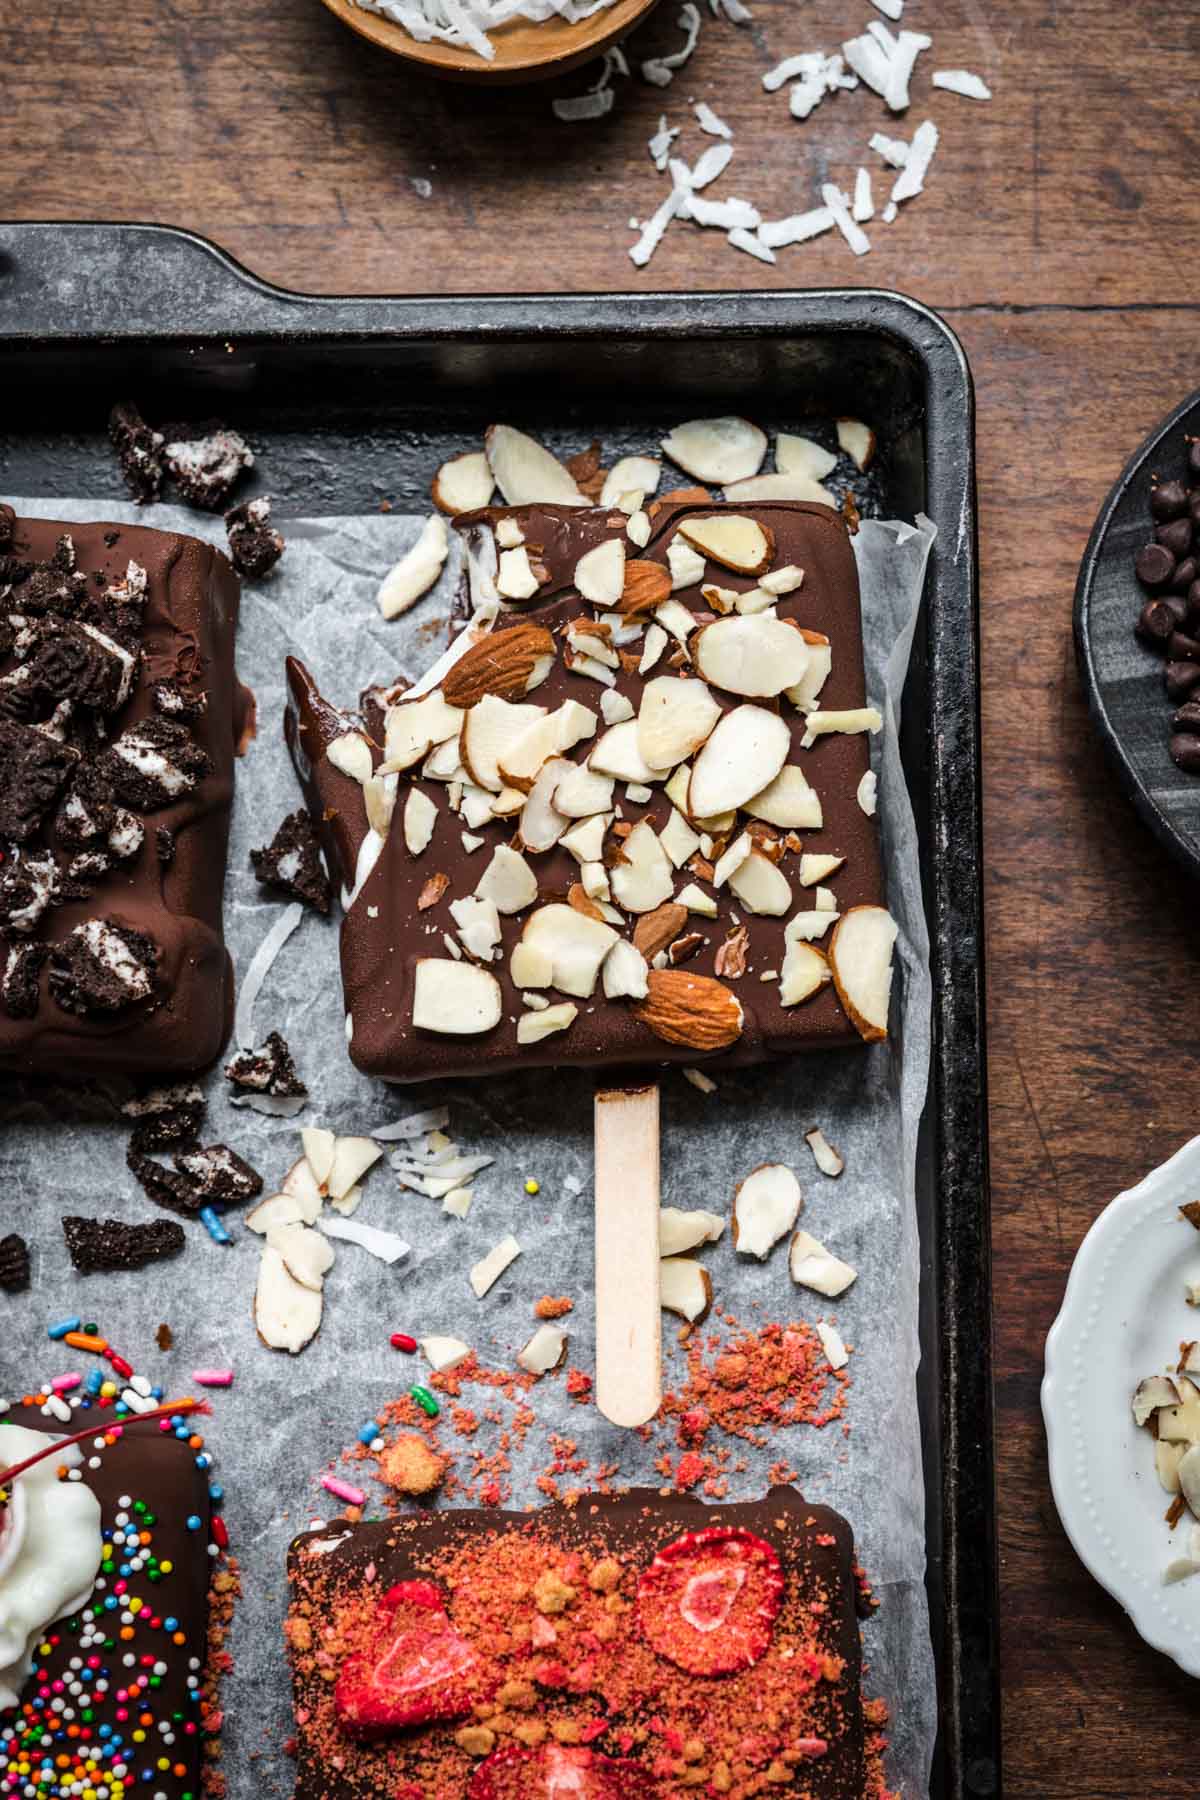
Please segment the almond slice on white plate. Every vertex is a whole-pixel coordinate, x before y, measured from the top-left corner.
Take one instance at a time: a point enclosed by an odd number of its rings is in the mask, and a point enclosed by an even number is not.
[[[743,803],[744,809],[754,818],[787,830],[820,829],[823,823],[823,812],[820,798],[798,766],[789,764],[785,766],[768,786]]]
[[[837,435],[840,448],[848,455],[860,471],[865,471],[873,459],[876,448],[876,436],[873,430],[860,420],[845,417],[837,419]]]
[[[825,954],[813,944],[796,939],[788,943],[780,976],[780,995],[781,1005],[788,1007],[800,1004],[811,997],[832,980],[831,972]]]
[[[657,458],[641,455],[633,455],[619,459],[608,472],[601,490],[599,504],[603,507],[617,507],[623,496],[631,492],[638,492],[644,497],[653,496],[660,480],[661,464]]]
[[[332,1170],[337,1138],[333,1132],[323,1128],[310,1127],[301,1129],[301,1138],[304,1156],[318,1190],[323,1196]]]
[[[822,484],[799,472],[761,474],[725,487],[725,498],[728,503],[737,504],[774,501],[816,503],[837,507],[833,496]]]
[[[853,735],[864,732],[877,733],[882,727],[882,717],[876,708],[867,708],[809,712],[806,719],[806,729],[801,742],[801,748],[809,749],[819,736],[837,733]]]
[[[660,1259],[660,1300],[662,1307],[695,1324],[702,1320],[711,1307],[713,1296],[711,1280],[706,1269],[698,1262],[682,1256],[672,1256]]]
[[[499,983],[491,973],[470,963],[436,958],[424,958],[417,961],[414,983],[412,1019],[415,1026],[444,1035],[476,1035],[492,1029],[501,1019],[502,995]]]
[[[663,780],[668,771],[664,768],[653,768],[646,762],[639,749],[639,722],[633,717],[610,727],[597,741],[588,756],[588,765],[595,773],[611,776],[621,781],[647,785]]]
[[[448,555],[449,539],[445,521],[438,512],[427,519],[416,541],[385,577],[378,590],[377,602],[384,619],[391,619],[405,612],[437,582]]]
[[[735,572],[747,575],[757,575],[770,567],[774,552],[774,535],[771,529],[748,515],[731,512],[686,518],[679,525],[679,535],[700,554]]]
[[[576,998],[590,998],[594,991],[601,965],[619,935],[610,925],[590,917],[565,903],[555,902],[534,910],[524,924],[522,942],[549,959],[551,973],[549,984]],[[532,982],[522,981],[521,986],[533,986]]]
[[[789,728],[779,714],[745,703],[722,717],[695,758],[689,783],[687,811],[692,820],[704,819],[740,807],[774,781],[785,763],[791,743]]]
[[[323,1304],[320,1290],[307,1287],[294,1279],[279,1252],[267,1244],[262,1253],[253,1304],[253,1316],[259,1338],[267,1347],[296,1354],[315,1336],[321,1322]]]
[[[685,1210],[672,1207],[660,1208],[659,1223],[659,1246],[661,1257],[672,1257],[705,1243],[718,1241],[725,1228],[725,1220],[720,1216],[705,1210]]]
[[[664,773],[689,756],[708,738],[721,714],[720,706],[704,682],[691,678],[659,676],[647,682],[643,691],[637,718],[637,745],[639,753],[647,767]]]
[[[863,905],[850,908],[839,920],[829,946],[829,961],[840,1001],[861,1036],[869,1042],[886,1039],[893,966],[893,952],[899,929],[889,913],[880,906]]]
[[[511,506],[541,503],[584,505],[589,504],[565,467],[547,450],[533,438],[511,426],[499,424],[490,426],[485,433],[485,447],[488,462],[505,501]]]
[[[418,856],[428,847],[436,823],[438,810],[436,804],[420,789],[414,787],[409,790],[404,807],[403,822],[405,844],[411,855]]]
[[[625,570],[625,550],[623,541],[615,536],[595,546],[578,559],[574,571],[574,585],[582,597],[596,606],[613,607],[620,601],[624,586]]]
[[[800,474],[820,483],[836,466],[838,456],[813,440],[799,435],[778,433],[775,445],[775,459],[777,470],[785,474]]]
[[[438,509],[449,516],[476,510],[487,506],[492,498],[495,481],[486,453],[479,451],[460,454],[441,465],[432,482],[431,496]]]
[[[519,1018],[517,1026],[517,1042],[523,1046],[535,1044],[550,1036],[569,1029],[578,1015],[578,1007],[572,1002],[561,1002],[527,1012]]]
[[[363,784],[372,778],[373,768],[370,746],[363,735],[357,731],[341,734],[326,746],[326,758],[333,767],[351,779]]]
[[[537,897],[537,879],[524,856],[509,845],[496,845],[491,859],[476,885],[474,892],[477,898],[492,901],[499,914],[512,915],[533,904]]]
[[[750,616],[737,615],[718,619],[700,629],[691,640],[690,653],[697,673],[722,690],[749,698],[774,698],[803,679],[811,658],[811,649],[797,629],[785,621],[764,613]]]
[[[733,1243],[739,1254],[765,1259],[772,1247],[794,1227],[802,1205],[801,1188],[792,1170],[782,1164],[763,1164],[756,1168],[736,1187],[733,1208]]]
[[[271,1225],[266,1234],[267,1246],[279,1254],[293,1280],[314,1291],[321,1292],[324,1276],[335,1260],[333,1247],[321,1232],[305,1224]]]
[[[675,428],[662,442],[662,449],[676,464],[697,480],[723,485],[754,475],[761,466],[767,447],[767,435],[750,421],[739,416],[724,416],[711,419],[689,421]]]
[[[794,1234],[789,1253],[789,1266],[793,1281],[829,1298],[836,1298],[848,1289],[857,1278],[857,1271],[833,1255],[814,1237],[802,1229]]]
[[[729,875],[729,886],[746,910],[757,915],[782,916],[789,911],[793,898],[791,886],[783,870],[760,851],[754,849]]]
[[[460,752],[463,762],[475,784],[496,793],[513,784],[504,780],[499,764],[533,727],[547,717],[547,709],[536,704],[509,702],[488,693],[466,711],[462,726]]]
[[[469,1276],[470,1284],[477,1298],[482,1298],[510,1265],[521,1253],[521,1248],[516,1238],[509,1234],[503,1239],[482,1259],[471,1268]]]
[[[330,1199],[343,1199],[382,1156],[382,1149],[371,1138],[358,1136],[336,1138],[333,1159],[326,1185]]]
[[[627,939],[618,939],[610,948],[603,963],[602,982],[605,997],[611,999],[623,998],[644,999],[648,992],[648,965],[645,958],[635,945]]]
[[[557,1326],[547,1323],[541,1325],[516,1355],[517,1364],[527,1372],[539,1376],[557,1369],[565,1359],[569,1342],[566,1336]]]
[[[451,706],[445,700],[440,690],[435,690],[416,700],[398,703],[388,709],[385,725],[385,768],[388,773],[406,770],[425,758],[435,746],[459,737],[465,715],[463,709]]]
[[[624,861],[614,864],[609,873],[613,896],[618,904],[628,911],[639,914],[651,912],[670,898],[674,884],[674,869],[652,826],[644,820],[636,825],[621,846]]]

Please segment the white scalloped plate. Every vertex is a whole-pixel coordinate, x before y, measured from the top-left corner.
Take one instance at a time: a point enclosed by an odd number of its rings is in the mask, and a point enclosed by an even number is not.
[[[1133,1423],[1129,1400],[1140,1378],[1174,1366],[1180,1341],[1200,1334],[1200,1314],[1184,1300],[1185,1280],[1200,1280],[1200,1239],[1178,1215],[1178,1205],[1200,1197],[1200,1136],[1132,1189],[1119,1195],[1094,1222],[1076,1255],[1060,1312],[1047,1337],[1041,1394],[1053,1495],[1064,1529],[1088,1571],[1123,1605],[1141,1636],[1191,1675],[1200,1677],[1200,1574],[1165,1588],[1162,1573],[1174,1556],[1185,1554],[1190,1518],[1170,1533],[1162,1517],[1169,1502],[1156,1477],[1150,1435]]]

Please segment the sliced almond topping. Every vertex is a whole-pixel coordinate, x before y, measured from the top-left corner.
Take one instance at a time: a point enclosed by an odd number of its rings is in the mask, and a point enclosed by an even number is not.
[[[413,998],[413,1025],[443,1035],[476,1035],[492,1029],[500,1020],[502,1009],[501,985],[490,972],[471,963],[435,958],[423,958],[416,963]]]
[[[588,756],[588,765],[595,773],[614,777],[625,782],[652,784],[662,780],[667,772],[665,768],[652,768],[644,759],[639,748],[639,722],[633,718],[612,726],[600,737]]]
[[[852,460],[860,471],[865,471],[874,457],[876,446],[876,437],[874,431],[860,420],[846,417],[837,419],[837,434],[839,446]]]
[[[502,517],[496,522],[495,535],[497,545],[502,549],[516,548],[526,541],[520,524],[515,517]]]
[[[307,1223],[312,1223],[320,1213],[323,1197],[323,1190],[313,1171],[306,1153],[290,1167],[281,1184],[281,1191],[299,1205],[301,1218]],[[332,1166],[332,1150],[317,1151],[318,1156],[327,1157],[325,1181]],[[333,1137],[333,1133],[321,1133],[322,1140]],[[302,1131],[302,1145],[305,1136]]]
[[[721,715],[720,706],[704,682],[693,678],[658,676],[645,684],[637,718],[637,742],[639,754],[648,767],[664,773],[689,756],[706,741]]]
[[[831,492],[818,482],[799,472],[781,473],[762,474],[726,487],[725,494],[726,501],[733,504],[761,503],[774,501],[816,503],[836,507],[836,502]]]
[[[626,558],[624,542],[616,537],[601,542],[585,553],[576,564],[574,572],[574,585],[583,598],[596,605],[615,608],[623,596]]]
[[[336,1138],[333,1161],[327,1182],[328,1192],[332,1200],[342,1200],[362,1178],[382,1157],[382,1149],[371,1138],[351,1136]]]
[[[814,892],[814,906],[817,911],[836,913],[838,909],[837,900],[831,889],[819,885]]]
[[[750,616],[737,615],[718,619],[698,630],[689,647],[697,672],[722,690],[751,698],[773,698],[802,680],[812,654],[802,635],[792,625],[767,613]]]
[[[463,710],[448,704],[440,690],[435,690],[415,700],[400,702],[388,709],[385,725],[385,771],[390,772],[407,770],[425,757],[434,747],[459,736],[464,718]]]
[[[701,589],[701,597],[712,612],[719,615],[727,615],[733,611],[742,597],[739,591],[708,583],[704,583]]]
[[[385,840],[389,833],[397,796],[398,777],[393,774],[373,777],[363,785],[364,808],[369,827]]]
[[[618,505],[623,495],[634,490],[645,496],[654,494],[659,483],[661,464],[657,458],[639,455],[619,458],[606,477],[600,495],[600,506],[613,507]]]
[[[383,580],[377,595],[378,608],[385,619],[391,619],[405,612],[437,582],[447,557],[449,546],[448,532],[444,519],[436,512],[427,519],[416,541]]]
[[[661,625],[655,622],[648,627],[639,666],[639,674],[646,675],[659,660],[668,643],[668,635]]]
[[[459,754],[476,785],[497,793],[505,786],[516,785],[505,780],[499,766],[532,728],[547,717],[546,708],[532,704],[515,704],[488,693],[464,715]],[[545,759],[544,755],[536,762],[533,773]]]
[[[578,1015],[578,1007],[572,1002],[560,1002],[526,1014],[519,1019],[517,1029],[517,1042],[522,1045],[532,1045],[552,1035],[569,1029]]]
[[[466,1359],[471,1353],[470,1348],[460,1340],[449,1336],[434,1335],[420,1339],[420,1348],[435,1373],[450,1369]]]
[[[406,846],[413,857],[421,854],[427,847],[432,837],[437,818],[437,806],[421,789],[410,788],[404,808],[404,834]]]
[[[560,840],[563,847],[582,865],[599,861],[603,854],[604,840],[611,818],[610,813],[601,813],[592,816],[565,833]]]
[[[638,919],[633,935],[633,945],[648,963],[670,944],[686,924],[687,916],[686,908],[679,904],[667,902],[644,914]]]
[[[555,650],[554,639],[546,629],[528,620],[524,620],[490,632],[471,647],[446,674],[442,689],[443,696],[450,705],[466,708],[475,704],[489,693],[507,700],[518,700],[543,680],[553,665]]]
[[[290,1273],[279,1251],[268,1244],[263,1249],[253,1306],[254,1320],[259,1339],[268,1347],[296,1354],[314,1337],[320,1325],[322,1313],[322,1296],[320,1291],[301,1284]]]
[[[486,507],[491,500],[495,484],[493,474],[485,452],[464,453],[443,463],[434,477],[431,493],[433,501],[440,511],[450,516]]]
[[[527,1372],[539,1376],[559,1368],[567,1356],[568,1338],[556,1325],[547,1323],[540,1326],[517,1354],[516,1359],[519,1366]]]
[[[501,942],[501,930],[498,910],[493,900],[466,895],[452,902],[449,909],[457,927],[460,939],[471,956],[481,962],[491,961]]]
[[[810,998],[833,979],[826,956],[814,945],[800,939],[794,939],[788,943],[780,976],[780,990],[781,1004],[786,1007],[799,1004]]]
[[[310,1224],[318,1217],[321,1209],[321,1196],[317,1194],[315,1205],[312,1209],[305,1208],[297,1198],[286,1193],[280,1193],[264,1198],[244,1217],[246,1228],[264,1237],[272,1227],[299,1223]]]
[[[733,992],[718,981],[681,969],[651,969],[648,979],[648,993],[645,1000],[634,1005],[634,1012],[653,1033],[665,1041],[700,1051],[718,1050],[736,1042],[742,1032],[744,1019],[742,1006]]]
[[[809,784],[802,770],[795,765],[785,765],[773,781],[757,794],[744,803],[744,809],[754,818],[787,830],[818,829],[823,825],[823,812],[818,794]]]
[[[611,627],[600,621],[589,619],[579,619],[569,623],[565,630],[565,638],[569,648],[576,658],[582,658],[586,662],[598,662],[610,670],[617,670],[621,666],[619,656],[611,641]]]
[[[634,709],[631,701],[626,695],[607,690],[601,697],[600,704],[601,715],[606,725],[614,725],[634,718]]]
[[[697,1261],[682,1256],[671,1256],[660,1260],[660,1298],[662,1307],[694,1324],[704,1318],[711,1307],[713,1295],[711,1280],[706,1269]]]
[[[1132,1410],[1135,1423],[1139,1426],[1145,1426],[1154,1412],[1161,1407],[1173,1407],[1179,1404],[1180,1394],[1174,1383],[1167,1376],[1155,1375],[1142,1380],[1135,1391],[1132,1400]]]
[[[785,944],[790,948],[794,943],[811,942],[824,936],[837,921],[838,915],[836,911],[815,907],[810,911],[797,912],[788,922],[785,928]]]
[[[624,998],[642,999],[647,995],[648,962],[640,950],[627,939],[618,939],[611,947],[604,961],[602,979],[604,995],[609,999]],[[639,919],[639,928],[644,921]]]
[[[660,834],[660,842],[676,869],[681,868],[699,848],[700,839],[676,807],[672,808],[667,824]]]
[[[627,536],[636,548],[645,548],[651,533],[651,523],[648,514],[640,507],[627,509],[630,513],[627,529]]]
[[[659,1244],[661,1256],[665,1258],[677,1255],[704,1243],[718,1241],[725,1228],[725,1220],[717,1214],[703,1210],[683,1210],[671,1207],[660,1208],[659,1223]]]
[[[614,784],[613,778],[596,772],[587,764],[578,765],[568,762],[564,772],[560,773],[552,791],[553,806],[567,819],[581,819],[605,812],[611,808]]]
[[[849,1354],[840,1333],[832,1326],[823,1321],[818,1321],[815,1327],[830,1367],[836,1371],[846,1366],[849,1360]]]
[[[801,1189],[793,1172],[784,1164],[762,1164],[743,1180],[735,1190],[732,1231],[734,1246],[740,1254],[765,1259],[773,1245],[794,1228],[802,1203]]]
[[[836,467],[837,455],[807,437],[784,433],[778,433],[775,445],[775,460],[777,469],[783,474],[802,474],[820,483]]]
[[[756,848],[743,860],[729,877],[729,886],[747,910],[758,915],[779,916],[786,914],[792,903],[792,891],[789,881],[780,868]]]
[[[501,551],[499,558],[496,586],[500,595],[510,600],[522,600],[531,598],[537,593],[540,583],[531,563],[527,547],[521,546]]]
[[[835,1179],[843,1173],[845,1166],[844,1160],[834,1146],[829,1143],[821,1129],[817,1127],[805,1132],[805,1140],[808,1144],[819,1170],[828,1177]]]
[[[591,998],[600,968],[610,948],[617,940],[617,932],[609,925],[588,917],[566,904],[557,902],[536,909],[525,922],[522,941],[550,958],[552,973],[549,984],[576,998]],[[537,985],[524,980],[521,985]]]
[[[519,912],[536,900],[538,891],[537,880],[525,857],[507,845],[498,845],[474,890],[476,897],[493,903],[500,914],[511,915]]]
[[[710,918],[716,918],[718,913],[718,905],[715,897],[706,893],[693,883],[687,885],[676,897],[678,903],[686,908],[688,912]]]
[[[756,576],[769,567],[774,555],[774,535],[770,528],[749,516],[731,511],[706,516],[684,518],[679,527],[679,533],[697,552],[736,572]]]
[[[835,1298],[847,1290],[857,1278],[857,1271],[830,1253],[820,1242],[805,1231],[799,1229],[793,1237],[789,1257],[791,1278],[799,1285],[803,1285],[829,1298]]]
[[[810,748],[818,736],[833,733],[854,734],[862,732],[878,733],[882,726],[882,718],[877,709],[869,707],[837,711],[812,711],[807,714],[805,734],[801,741],[803,748]]]
[[[805,853],[801,855],[799,866],[799,883],[805,887],[811,887],[826,880],[838,871],[844,864],[845,860],[842,856]]]
[[[545,717],[527,728],[520,737],[497,752],[498,771],[505,784],[528,791],[548,758],[556,757],[595,734],[598,724],[597,714],[577,701],[567,700]]]
[[[754,846],[753,841],[748,832],[744,832],[735,839],[718,859],[714,866],[713,877],[713,885],[718,888],[722,887],[741,864],[750,854]]]
[[[557,843],[569,826],[569,819],[557,810],[553,796],[565,773],[575,767],[567,759],[552,757],[542,765],[521,814],[519,832],[523,847],[534,853],[545,853]]]
[[[874,771],[868,770],[863,775],[858,785],[856,798],[861,809],[867,816],[875,815],[877,807],[877,777]]]
[[[839,920],[829,947],[829,960],[838,995],[849,1017],[865,1040],[874,1041],[886,1038],[893,963],[893,949],[899,929],[885,908],[875,906],[855,906]]]
[[[785,565],[760,576],[759,587],[765,592],[774,598],[782,597],[799,589],[804,582],[804,570],[796,565]]]
[[[271,1225],[266,1234],[266,1245],[281,1257],[289,1275],[302,1286],[319,1293],[323,1287],[324,1276],[334,1261],[333,1247],[323,1233],[301,1223]]]
[[[301,1129],[301,1138],[304,1156],[320,1194],[325,1193],[329,1176],[332,1170],[336,1144],[335,1133],[322,1128],[310,1127]]]
[[[548,951],[536,945],[519,941],[513,948],[509,963],[510,978],[518,989],[537,989],[551,985],[554,972],[553,958]]]
[[[503,1239],[482,1259],[471,1268],[469,1276],[470,1284],[477,1298],[482,1298],[522,1251],[516,1239],[510,1234]]]
[[[731,929],[725,940],[719,947],[714,960],[714,969],[717,976],[726,980],[740,979],[746,973],[749,947],[749,936],[745,926],[739,926]]]
[[[767,435],[747,419],[736,416],[724,416],[710,419],[689,421],[675,428],[662,442],[662,449],[670,459],[699,481],[724,485],[754,475],[760,467],[767,449]]]
[[[328,762],[341,773],[364,785],[373,775],[373,765],[370,747],[365,737],[359,732],[348,732],[337,737],[327,745],[325,753]]]
[[[636,825],[623,844],[624,859],[610,870],[611,887],[616,902],[628,911],[640,914],[651,912],[669,898],[674,884],[673,867],[651,825],[645,819]]]
[[[506,502],[511,506],[545,503],[572,505],[586,505],[586,499],[569,473],[553,455],[528,435],[510,426],[501,424],[488,427],[485,436],[486,455],[495,479]]]
[[[832,668],[832,648],[827,639],[821,634],[805,629],[804,635],[812,653],[808,670],[800,682],[787,691],[787,698],[800,711],[808,713],[813,710]]]
[[[791,741],[788,726],[778,714],[744,703],[721,718],[694,760],[688,791],[687,812],[694,821],[740,807],[770,785],[785,764]]]
[[[705,558],[692,546],[677,534],[668,547],[667,556],[670,588],[672,592],[698,585],[703,582],[706,568]]]
[[[671,575],[658,563],[637,559],[625,561],[624,582],[620,598],[615,608],[624,618],[650,613],[670,596],[672,585]]]
[[[603,914],[597,904],[581,881],[570,885],[567,896],[567,905],[591,919],[603,921]]]

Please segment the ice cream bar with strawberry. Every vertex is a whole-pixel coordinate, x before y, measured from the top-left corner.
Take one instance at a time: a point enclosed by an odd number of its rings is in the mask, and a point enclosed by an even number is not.
[[[781,1053],[851,1045],[886,1035],[894,933],[884,897],[868,739],[882,724],[865,691],[858,581],[846,520],[827,505],[791,502],[723,504],[691,500],[641,512],[543,505],[493,508],[455,520],[466,545],[471,619],[436,666],[413,686],[371,691],[356,712],[333,706],[300,663],[289,662],[288,743],[345,902],[341,954],[350,1056],[363,1071],[397,1082],[575,1063],[611,1069],[658,1063],[743,1064]]]
[[[206,1737],[206,1671],[210,1578],[208,1477],[194,1445],[152,1420],[137,1426],[107,1403],[45,1391],[0,1412],[0,1472],[12,1469],[52,1442],[56,1452],[0,1485],[0,1793],[60,1800],[86,1795],[158,1795],[170,1800],[199,1796]],[[94,1422],[94,1433],[77,1446],[61,1441]]]
[[[862,1800],[883,1792],[875,1733],[881,1708],[863,1703],[854,1542],[844,1519],[784,1486],[754,1504],[709,1507],[692,1498],[641,1490],[548,1507],[534,1514],[458,1511],[366,1523],[338,1520],[298,1537],[290,1551],[291,1604],[286,1629],[293,1670],[298,1754],[296,1800],[354,1800],[381,1793],[393,1800],[669,1800],[698,1791],[742,1800],[765,1791],[817,1800]]]

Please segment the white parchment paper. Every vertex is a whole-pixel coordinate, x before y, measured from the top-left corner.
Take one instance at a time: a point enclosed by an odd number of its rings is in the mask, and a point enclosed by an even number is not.
[[[71,1271],[57,1220],[67,1212],[141,1219],[157,1215],[124,1167],[125,1130],[31,1104],[10,1112],[0,1137],[0,1230],[21,1229],[34,1243],[33,1291],[1,1302],[0,1392],[80,1364],[44,1337],[47,1320],[79,1312],[170,1393],[188,1391],[193,1367],[234,1365],[234,1388],[216,1396],[210,1434],[245,1589],[232,1640],[236,1667],[225,1688],[225,1762],[232,1800],[291,1791],[289,1682],[281,1645],[287,1541],[313,1517],[337,1512],[318,1477],[366,1420],[419,1376],[419,1366],[388,1348],[390,1331],[446,1332],[470,1342],[483,1362],[506,1368],[532,1331],[531,1303],[545,1292],[572,1296],[570,1363],[592,1367],[591,1077],[566,1070],[393,1090],[356,1072],[346,1056],[335,923],[307,914],[270,973],[256,1010],[256,1041],[275,1028],[287,1036],[312,1102],[294,1122],[231,1108],[220,1072],[209,1077],[205,1142],[229,1142],[275,1186],[299,1152],[298,1126],[311,1123],[360,1134],[428,1104],[450,1103],[450,1132],[465,1150],[493,1154],[466,1222],[443,1215],[439,1202],[401,1191],[385,1163],[371,1174],[357,1218],[402,1233],[414,1250],[390,1269],[353,1244],[338,1244],[319,1336],[298,1359],[268,1352],[255,1337],[250,1310],[261,1242],[230,1216],[235,1245],[222,1249],[194,1224],[184,1256],[136,1274],[79,1278]],[[914,1181],[916,1142],[929,1068],[931,993],[915,826],[898,754],[899,707],[933,531],[866,520],[854,541],[862,586],[869,697],[884,711],[885,729],[873,742],[890,907],[900,926],[894,1036],[888,1045],[797,1059],[719,1077],[718,1093],[706,1098],[674,1071],[663,1079],[663,1203],[728,1212],[735,1183],[763,1160],[792,1164],[805,1192],[804,1226],[860,1271],[857,1283],[836,1305],[792,1285],[782,1243],[765,1264],[736,1256],[728,1237],[704,1252],[719,1308],[749,1325],[769,1319],[834,1319],[853,1349],[848,1435],[837,1425],[779,1432],[730,1479],[729,1500],[756,1498],[777,1458],[799,1470],[802,1491],[848,1516],[881,1607],[865,1628],[868,1691],[892,1705],[890,1780],[906,1800],[927,1795],[937,1698],[924,1585],[924,1492],[916,1399],[919,1270]],[[226,893],[226,933],[239,977],[282,906],[257,887],[247,857],[302,800],[282,740],[285,654],[306,660],[329,699],[352,707],[364,685],[422,672],[438,652],[457,572],[453,554],[437,590],[399,621],[384,623],[373,601],[380,578],[415,538],[422,520],[393,515],[281,521],[289,546],[272,579],[245,587],[237,663],[258,701],[259,734],[239,768]],[[513,1505],[535,1504],[550,1431],[566,1433],[592,1465],[615,1461],[625,1482],[660,1484],[653,1459],[674,1441],[619,1432],[550,1377],[533,1396],[539,1423],[512,1462]],[[222,524],[177,508],[15,500],[18,514],[138,522],[223,541]],[[468,1287],[467,1269],[510,1230],[523,1252],[482,1302]],[[816,1171],[802,1133],[818,1123],[846,1158],[845,1174],[834,1183]],[[665,1385],[682,1380],[684,1359],[667,1329]],[[159,1321],[171,1324],[176,1348],[164,1355],[153,1344]]]

